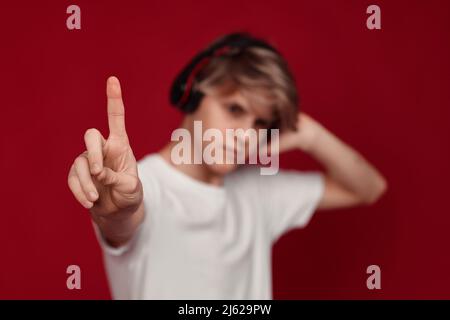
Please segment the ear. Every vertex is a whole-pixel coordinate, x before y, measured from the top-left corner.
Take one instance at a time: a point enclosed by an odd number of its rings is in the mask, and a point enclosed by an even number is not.
[[[191,113],[195,111],[198,107],[200,105],[202,98],[203,100],[204,95],[201,91],[195,90],[193,91],[192,91],[188,101],[183,107],[183,111],[187,113]]]

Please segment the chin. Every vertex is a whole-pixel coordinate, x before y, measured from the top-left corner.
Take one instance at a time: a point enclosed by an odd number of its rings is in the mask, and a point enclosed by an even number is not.
[[[213,165],[208,165],[209,170],[214,173],[214,174],[223,176],[234,171],[238,168],[238,165],[236,164],[211,164]]]

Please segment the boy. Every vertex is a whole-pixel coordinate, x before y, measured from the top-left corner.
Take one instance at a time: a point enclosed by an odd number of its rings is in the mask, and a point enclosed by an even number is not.
[[[272,141],[268,146],[272,153],[298,149],[308,153],[323,165],[325,172],[300,172],[281,170],[273,175],[261,175],[256,166],[241,166],[234,162],[194,163],[174,161],[176,142],[172,141],[157,153],[149,154],[136,163],[126,132],[120,84],[117,78],[111,76],[107,82],[109,136],[106,140],[97,129],[88,129],[84,136],[86,151],[76,158],[69,172],[68,184],[76,199],[91,212],[96,234],[103,249],[106,268],[113,295],[115,299],[271,299],[271,246],[287,230],[305,226],[316,209],[332,209],[374,203],[386,190],[385,178],[359,154],[306,114],[298,112],[298,98],[294,79],[281,55],[268,43],[245,34],[231,34],[216,41],[194,58],[175,80],[171,93],[171,102],[186,113],[180,127],[187,132],[194,133],[194,123],[200,121],[204,130],[213,129],[225,136],[228,129],[258,130],[281,130],[280,139]],[[224,154],[236,154],[239,150],[225,138],[220,146]],[[200,137],[194,135],[191,146],[198,145],[203,152],[206,148]],[[251,154],[245,147],[246,159]],[[245,139],[241,143],[245,146],[250,142]],[[189,160],[195,156],[189,151]]]

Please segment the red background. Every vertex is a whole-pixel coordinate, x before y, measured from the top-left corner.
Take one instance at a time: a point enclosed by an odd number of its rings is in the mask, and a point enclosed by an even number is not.
[[[158,150],[169,138],[182,116],[168,105],[167,93],[173,77],[192,55],[218,35],[237,30],[247,30],[272,41],[286,57],[296,75],[305,110],[371,160],[387,177],[390,189],[383,199],[373,207],[317,213],[306,229],[290,231],[274,247],[274,298],[355,298],[359,299],[422,298],[450,298],[449,212],[447,204],[449,175],[450,63],[450,3],[445,1],[243,1],[90,1],[10,2],[0,4],[1,169],[0,298],[51,298],[86,299],[110,297],[99,248],[96,242],[87,212],[74,199],[67,186],[67,172],[74,158],[84,150],[83,133],[94,126],[107,135],[105,84],[108,75],[117,75],[122,82],[127,115],[127,129],[137,158]],[[300,169],[317,168],[317,164],[304,154],[296,152],[282,156],[282,166]],[[382,31],[371,31],[366,28],[366,7],[375,2],[382,9]],[[366,267],[372,264],[381,266],[382,290],[372,292],[366,288]],[[74,3],[81,7],[82,30],[69,31],[66,27],[66,7]],[[82,290],[66,289],[66,266],[78,264],[82,271]]]

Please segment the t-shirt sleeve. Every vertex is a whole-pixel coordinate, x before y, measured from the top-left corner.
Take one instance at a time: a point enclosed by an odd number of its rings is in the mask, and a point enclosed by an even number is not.
[[[322,197],[324,190],[324,178],[322,173],[314,171],[301,172],[292,170],[280,170],[277,174],[271,175],[261,176],[261,183],[260,188],[263,195],[261,200],[265,214],[267,224],[267,228],[274,242],[284,233],[294,228],[298,228],[306,226],[310,220]]]
[[[153,209],[157,204],[159,198],[158,194],[159,190],[156,179],[154,179],[150,169],[147,164],[147,159],[145,158],[138,162],[138,174],[143,187],[144,199],[144,211],[145,213],[144,220],[135,231],[131,239],[124,244],[118,247],[111,247],[101,233],[98,226],[93,222],[93,226],[96,237],[105,255],[118,257],[126,255],[129,256],[136,255],[141,249],[141,245],[148,238],[153,218],[152,214]]]

